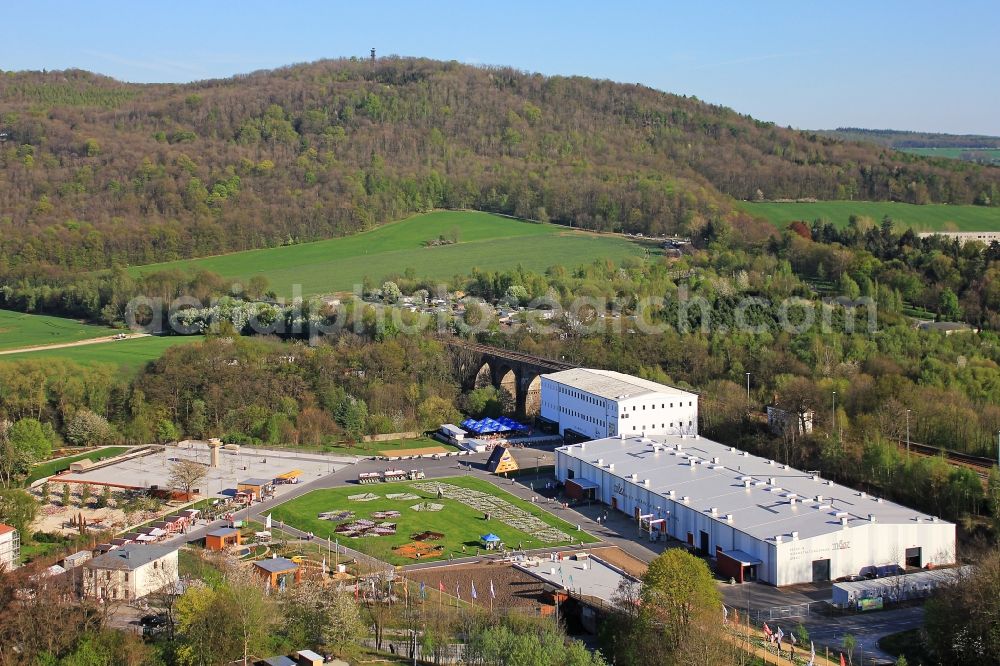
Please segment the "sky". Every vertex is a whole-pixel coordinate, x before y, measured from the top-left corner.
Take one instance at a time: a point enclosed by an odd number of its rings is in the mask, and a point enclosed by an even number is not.
[[[101,2],[24,0],[7,4],[0,16],[0,70],[28,70],[80,68],[135,82],[180,82],[219,77],[327,58],[367,55],[372,46],[381,55],[421,56],[480,65],[505,65],[548,75],[579,75],[636,83],[721,104],[763,120],[803,129],[857,127],[1000,135],[1000,50],[997,46],[1000,2],[972,0],[947,3],[920,0],[744,1],[557,2],[509,0],[501,2],[376,1],[276,2],[241,1]]]

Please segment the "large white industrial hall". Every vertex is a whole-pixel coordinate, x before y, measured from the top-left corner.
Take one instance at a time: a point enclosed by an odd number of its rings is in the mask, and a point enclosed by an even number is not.
[[[824,581],[867,572],[869,567],[927,568],[955,563],[956,541],[954,524],[789,467],[695,435],[618,436],[556,448],[556,474],[570,497],[594,499],[634,517],[639,525],[653,536],[665,533],[716,559],[718,572],[739,581],[757,580],[778,586]]]

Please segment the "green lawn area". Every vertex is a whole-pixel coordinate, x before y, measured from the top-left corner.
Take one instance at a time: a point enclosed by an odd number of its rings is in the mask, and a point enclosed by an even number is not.
[[[952,205],[940,204],[918,205],[890,202],[846,201],[822,201],[818,202],[740,202],[741,207],[751,214],[763,217],[782,228],[796,219],[810,223],[816,219],[823,219],[841,227],[846,226],[852,214],[871,218],[877,225],[887,214],[900,226],[909,227],[917,231],[1000,231],[1000,208],[965,205]]]
[[[388,276],[412,269],[418,278],[449,279],[456,275],[468,275],[474,267],[486,270],[510,269],[520,265],[527,269],[540,271],[557,264],[573,267],[600,259],[618,260],[643,253],[643,247],[620,237],[591,234],[556,225],[532,223],[475,211],[438,211],[412,217],[355,235],[284,247],[248,251],[219,256],[149,265],[130,269],[133,274],[176,268],[189,272],[202,269],[215,272],[226,278],[246,282],[251,276],[264,275],[269,279],[271,288],[280,296],[291,297],[293,285],[299,285],[304,296],[350,290],[368,277],[378,284]],[[453,229],[458,231],[459,243],[430,248],[421,246],[424,241],[450,236]]]
[[[29,314],[5,310],[0,310],[0,350],[5,350],[31,346],[64,343],[112,335],[118,331],[108,327],[89,325],[72,319],[35,314]]]
[[[381,442],[367,442],[355,444],[344,443],[328,447],[324,447],[323,451],[348,455],[369,456],[385,455],[387,451],[406,451],[431,447],[441,447],[449,452],[458,451],[460,448],[426,437],[401,440],[400,439]]]
[[[902,152],[935,158],[962,159],[962,154],[971,153],[977,156],[977,160],[986,160],[995,163],[1000,163],[1000,148],[971,148],[967,147],[961,148],[932,148],[904,148],[896,149]]]
[[[0,362],[27,359],[52,358],[62,358],[84,363],[104,363],[117,365],[122,373],[131,374],[138,372],[147,362],[159,358],[167,348],[181,344],[189,344],[204,339],[200,336],[164,336],[136,338],[81,346],[12,354],[0,356]]]
[[[316,490],[275,508],[271,517],[301,530],[310,531],[321,537],[339,538],[341,544],[395,565],[400,565],[435,559],[445,559],[452,553],[456,558],[475,554],[481,535],[493,532],[510,548],[515,548],[520,544],[527,549],[551,546],[569,545],[570,541],[544,542],[498,519],[495,514],[486,522],[482,512],[448,496],[438,500],[436,493],[415,489],[422,481],[349,486],[340,488]],[[441,483],[482,492],[504,500],[568,535],[573,542],[593,543],[598,539],[534,505],[505,492],[488,482],[474,477],[450,477],[426,481],[422,483]],[[401,517],[386,520],[397,523],[397,534],[389,536],[349,538],[337,535],[334,531],[339,522],[318,519],[318,513],[347,509],[356,513],[351,520],[371,518],[372,512],[390,510],[401,511]],[[443,539],[426,543],[441,546],[443,551],[438,557],[415,560],[394,554],[393,547],[411,542],[410,535],[425,531],[434,531],[445,535]],[[439,511],[415,511],[409,507],[425,501],[442,504],[444,508]],[[351,501],[347,497],[363,493],[378,494],[379,499],[367,502]],[[417,500],[389,500],[386,494],[411,493],[422,498]],[[464,544],[467,552],[461,552]]]
[[[32,468],[32,472],[27,479],[26,484],[61,471],[68,469],[71,463],[85,459],[89,459],[95,462],[116,456],[128,451],[130,447],[116,446],[111,446],[69,457],[59,458],[61,459],[41,463]]]

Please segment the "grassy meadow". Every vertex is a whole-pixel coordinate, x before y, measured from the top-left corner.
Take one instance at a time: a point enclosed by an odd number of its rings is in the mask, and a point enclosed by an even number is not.
[[[40,463],[33,467],[25,483],[29,484],[37,480],[60,472],[69,469],[71,463],[86,459],[96,462],[120,455],[128,451],[130,447],[118,446],[109,446],[73,456],[65,457],[50,461]]]
[[[934,158],[963,159],[963,155],[971,153],[977,156],[977,161],[980,160],[988,161],[995,164],[1000,163],[1000,148],[980,148],[962,147],[934,148],[904,148],[896,149],[902,152]]]
[[[570,542],[544,543],[496,519],[484,520],[483,513],[455,499],[437,497],[432,493],[415,489],[412,482],[353,485],[345,487],[316,490],[276,507],[271,517],[301,530],[311,531],[319,537],[339,538],[341,544],[392,564],[411,564],[422,561],[447,559],[450,554],[457,558],[474,554],[481,535],[493,532],[510,548],[516,548],[519,543],[526,549],[565,545]],[[346,522],[368,518],[375,511],[395,510],[401,512],[401,517],[388,520],[397,524],[397,534],[389,536],[349,538],[337,535],[334,531],[339,522],[318,519],[319,513],[336,510],[351,510],[356,516]],[[549,525],[569,534],[574,541],[595,542],[595,538],[536,506],[506,493],[487,481],[473,477],[452,477],[430,480],[488,493],[527,511]],[[424,531],[433,531],[446,535],[441,540],[428,542],[442,548],[441,555],[417,560],[398,556],[392,548],[411,542],[410,535]],[[441,511],[414,511],[409,507],[427,500],[445,506]],[[380,497],[376,500],[364,502],[347,500],[348,496],[370,492]],[[420,496],[419,500],[389,500],[386,494],[409,493]]]
[[[107,327],[85,324],[76,320],[60,317],[0,310],[0,351],[30,346],[66,343],[112,335],[118,331]]]
[[[0,356],[0,362],[20,360],[34,360],[50,358],[68,359],[82,363],[103,363],[116,365],[122,373],[131,374],[138,372],[147,362],[159,358],[167,348],[181,344],[189,344],[204,339],[200,336],[166,336],[164,337],[145,337],[62,348],[10,354]]]
[[[618,260],[643,253],[643,247],[623,238],[576,231],[558,225],[533,223],[475,211],[439,211],[412,217],[355,235],[283,247],[248,251],[219,256],[148,265],[130,269],[136,274],[166,269],[209,270],[231,280],[245,281],[256,275],[265,275],[278,296],[293,296],[293,285],[300,285],[302,296],[348,291],[368,278],[377,283],[392,275],[411,269],[416,277],[432,279],[449,279],[457,275],[467,275],[475,268],[490,270],[508,269],[521,265],[530,270],[542,270],[556,264],[572,267],[599,259]],[[449,238],[457,232],[459,243],[425,248],[422,243],[442,236]]]
[[[763,217],[782,228],[793,221],[799,220],[809,223],[816,219],[824,219],[840,227],[846,226],[852,214],[871,218],[877,225],[887,214],[900,226],[911,227],[915,232],[930,231],[1000,231],[1000,207],[937,204],[917,205],[893,202],[846,201],[820,201],[813,202],[741,202],[743,209],[752,214]]]

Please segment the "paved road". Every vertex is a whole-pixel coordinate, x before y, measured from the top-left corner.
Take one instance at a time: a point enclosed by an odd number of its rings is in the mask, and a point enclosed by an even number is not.
[[[9,349],[0,351],[0,355],[5,355],[47,350],[66,348],[111,342],[117,341],[122,342],[131,339],[151,336],[147,333],[126,333],[124,338],[120,338],[115,335],[108,336],[63,343],[56,343],[45,345],[30,346],[13,349]]]
[[[857,644],[855,655],[855,663],[859,662],[859,657],[863,655],[866,661],[872,657],[886,663],[895,663],[895,658],[877,648],[877,641],[884,636],[902,631],[923,626],[924,609],[921,605],[907,608],[879,611],[835,617],[812,616],[802,622],[809,632],[811,638],[816,644],[818,652],[821,646],[830,648],[832,654],[840,647],[844,635],[849,634],[855,637]]]

